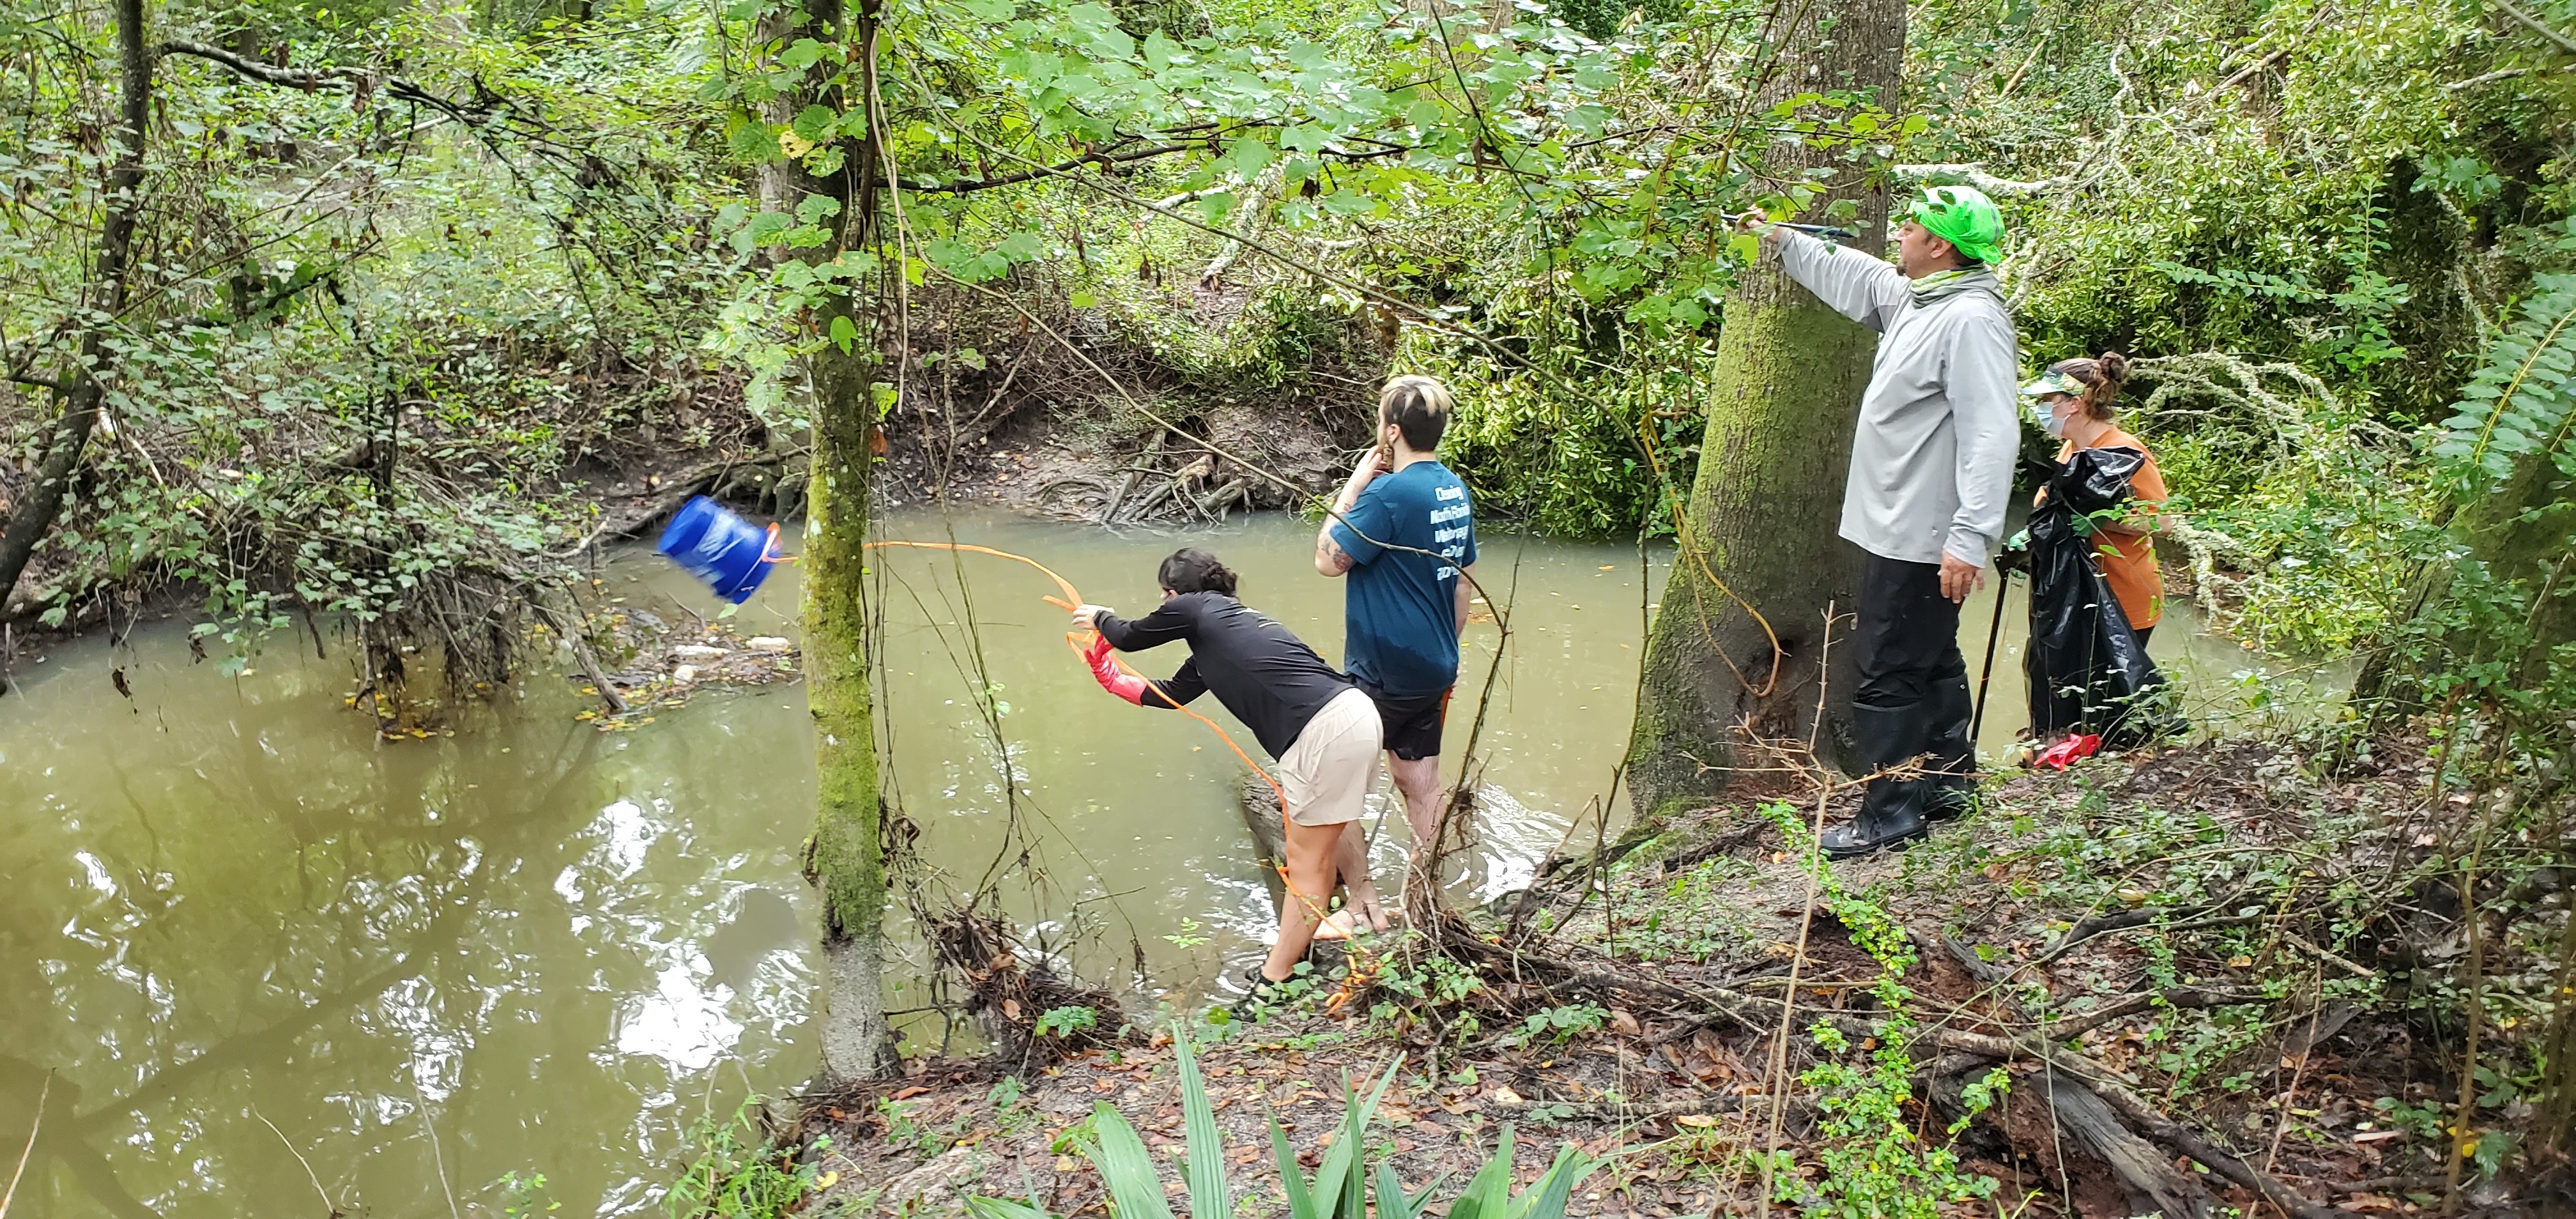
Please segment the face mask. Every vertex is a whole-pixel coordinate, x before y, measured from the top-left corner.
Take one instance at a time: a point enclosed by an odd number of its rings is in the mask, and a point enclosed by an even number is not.
[[[2042,401],[2034,401],[2031,405],[2031,414],[2048,435],[2054,438],[2064,438],[2065,422],[2050,403]]]

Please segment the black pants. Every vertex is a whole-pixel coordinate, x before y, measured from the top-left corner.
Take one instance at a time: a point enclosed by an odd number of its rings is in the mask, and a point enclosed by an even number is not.
[[[1958,642],[1959,606],[1941,594],[1938,565],[1894,560],[1871,554],[1867,558],[1860,589],[1857,635],[1859,681],[1854,702],[1871,707],[1892,708],[1921,703],[1931,695],[1934,684],[1946,678],[1965,678],[1967,670]]]

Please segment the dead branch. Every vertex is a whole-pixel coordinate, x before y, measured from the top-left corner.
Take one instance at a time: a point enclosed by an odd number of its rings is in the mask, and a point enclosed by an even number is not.
[[[2342,1219],[2336,1210],[2306,1199],[2287,1185],[2217,1147],[2151,1106],[2108,1068],[2086,1057],[2056,1049],[2047,1042],[2031,1037],[2004,1038],[1945,1028],[1931,1028],[1922,1031],[1922,1039],[1938,1048],[1976,1054],[2000,1061],[2033,1059],[2065,1073],[2092,1091],[2144,1135],[2210,1168],[2279,1207],[2293,1219]]]

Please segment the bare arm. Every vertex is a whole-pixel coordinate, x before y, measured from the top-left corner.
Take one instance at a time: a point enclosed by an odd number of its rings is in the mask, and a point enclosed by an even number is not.
[[[1355,563],[1330,536],[1332,518],[1328,517],[1318,536],[1315,565],[1318,572],[1327,577],[1338,577],[1347,573]]]
[[[1474,568],[1472,564],[1461,569],[1454,581],[1455,591],[1454,601],[1456,629],[1460,634],[1469,619],[1474,593],[1474,586],[1471,579]]]
[[[1318,573],[1327,577],[1340,577],[1351,570],[1356,562],[1332,536],[1332,528],[1352,509],[1367,486],[1388,469],[1382,451],[1373,448],[1361,458],[1333,501],[1318,531],[1315,564]]]

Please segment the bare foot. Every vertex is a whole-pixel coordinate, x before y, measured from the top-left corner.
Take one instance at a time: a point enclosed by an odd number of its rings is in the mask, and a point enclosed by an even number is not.
[[[1352,909],[1346,907],[1324,917],[1318,924],[1312,938],[1318,941],[1350,939],[1354,933],[1355,919]]]
[[[1354,895],[1351,902],[1351,908],[1357,911],[1359,918],[1365,919],[1369,929],[1374,932],[1383,932],[1389,929],[1391,922],[1389,914],[1373,890],[1362,894]]]

